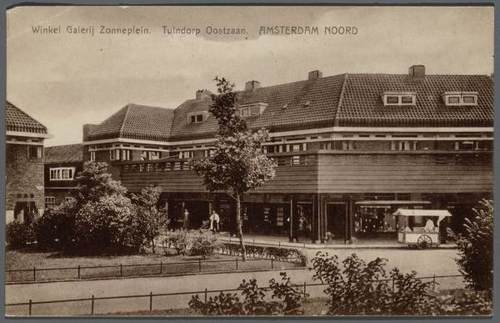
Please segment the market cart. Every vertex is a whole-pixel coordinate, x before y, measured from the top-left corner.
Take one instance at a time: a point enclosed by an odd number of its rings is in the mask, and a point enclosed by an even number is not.
[[[406,244],[410,247],[426,248],[431,247],[438,247],[440,243],[440,232],[439,227],[442,220],[451,216],[450,212],[447,210],[436,210],[414,209],[404,209],[400,208],[393,214],[397,217],[399,230],[398,231],[398,242],[401,243]]]

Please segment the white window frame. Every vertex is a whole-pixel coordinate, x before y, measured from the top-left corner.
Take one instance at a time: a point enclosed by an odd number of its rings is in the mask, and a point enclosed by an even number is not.
[[[74,180],[75,172],[75,167],[55,167],[53,168],[49,168],[49,181],[69,181]]]
[[[240,106],[239,107],[238,112],[239,110],[239,116],[242,118],[254,117],[262,115],[262,114],[266,108],[267,108],[268,104],[263,102],[258,102],[256,103],[244,104]]]
[[[387,92],[382,95],[382,98],[384,106],[412,106],[416,105],[416,93],[408,92]],[[413,98],[411,102],[403,102],[403,97],[409,97]],[[397,102],[388,102],[389,97],[393,98],[397,98]]]
[[[121,160],[127,161],[125,160],[130,160],[130,150],[126,149],[122,149],[121,152]]]
[[[478,93],[476,92],[447,92],[443,93],[443,100],[446,106],[477,106],[478,102]],[[473,98],[473,102],[464,102],[464,98],[467,98],[465,97],[469,97]],[[458,102],[450,102],[450,98],[454,98],[458,99]]]
[[[195,124],[202,123],[206,120],[208,116],[207,115],[208,112],[204,111],[203,112],[193,113],[188,114],[188,121],[187,119],[188,124]],[[201,120],[198,119],[201,118]]]
[[[95,161],[96,159],[96,152],[94,151],[90,151],[90,161]]]

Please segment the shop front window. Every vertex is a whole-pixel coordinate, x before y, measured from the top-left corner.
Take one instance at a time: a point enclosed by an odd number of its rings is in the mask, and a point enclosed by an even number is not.
[[[392,233],[397,232],[397,225],[396,218],[393,214],[394,210],[387,206],[362,206],[357,209],[355,216],[355,232],[368,235],[380,233]]]

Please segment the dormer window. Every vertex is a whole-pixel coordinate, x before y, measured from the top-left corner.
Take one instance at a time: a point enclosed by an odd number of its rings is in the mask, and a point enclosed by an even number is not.
[[[205,121],[208,117],[208,112],[204,111],[205,112],[191,113],[188,116],[188,123],[192,124],[197,123],[201,123]]]
[[[383,99],[384,106],[394,106],[415,105],[416,103],[416,95],[415,93],[405,92],[385,92],[382,96],[382,101]]]
[[[477,105],[478,96],[478,92],[445,92],[443,95],[443,100],[447,106],[466,106]]]
[[[258,116],[262,114],[268,105],[267,103],[259,102],[255,103],[240,105],[239,108],[239,113],[240,117],[244,118]]]

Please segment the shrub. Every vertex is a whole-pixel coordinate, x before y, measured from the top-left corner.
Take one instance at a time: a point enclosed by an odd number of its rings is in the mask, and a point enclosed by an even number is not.
[[[13,249],[19,249],[25,247],[29,243],[33,241],[33,230],[32,225],[19,222],[15,221],[6,225],[6,241],[9,247]]]
[[[292,286],[290,279],[284,271],[280,273],[281,278],[281,282],[271,279],[269,283],[269,286],[272,291],[272,298],[277,298],[282,300],[282,310],[284,314],[293,315],[303,314],[302,303],[308,295],[303,293],[299,289]]]
[[[452,295],[441,296],[440,300],[443,304],[444,309],[443,314],[454,315],[491,315],[493,306],[491,297],[487,291],[482,291],[480,292],[468,290],[458,290]]]
[[[183,230],[177,230],[175,231],[168,231],[166,235],[166,237],[163,242],[164,252],[165,250],[165,255],[168,255],[167,250],[170,249],[175,249],[178,255],[181,254],[185,254],[186,250],[187,242],[187,232]]]
[[[42,248],[68,248],[72,245],[72,241],[74,236],[73,227],[74,229],[74,217],[66,212],[50,209],[44,212],[44,215],[37,220],[34,226],[34,232],[38,246]]]
[[[472,209],[475,215],[472,219],[465,218],[464,233],[460,235],[457,240],[459,255],[457,262],[461,269],[460,271],[464,276],[468,286],[476,290],[480,291],[484,290],[491,291],[493,286],[493,213],[494,209],[492,200],[482,200],[477,208]]]
[[[215,250],[220,248],[220,244],[216,237],[211,231],[205,230],[194,230],[192,231],[178,230],[168,232],[164,242],[164,247],[175,249],[178,255],[179,254],[194,256],[201,256],[206,257],[214,254]],[[164,251],[167,255],[167,250]]]
[[[111,195],[102,197],[99,201],[90,201],[82,206],[77,213],[75,220],[75,237],[78,248],[90,252],[97,252],[99,253],[111,250],[123,251],[127,250],[138,251],[144,242],[145,238],[141,231],[143,229],[135,216],[135,209],[128,198],[121,195]]]
[[[242,300],[237,293],[221,293],[216,296],[208,298],[206,302],[202,301],[198,295],[193,296],[189,303],[189,307],[202,314],[207,315],[277,315],[281,314],[290,315],[303,313],[302,306],[304,296],[297,288],[293,287],[287,274],[283,272],[280,274],[282,282],[278,282],[273,279],[269,280],[269,288],[260,288],[257,283],[256,279],[243,280],[238,289],[241,291]],[[265,291],[272,291],[271,295]]]
[[[136,214],[137,220],[141,229],[141,233],[144,237],[144,243],[150,244],[153,253],[155,253],[155,240],[160,234],[160,232],[167,224],[166,214],[157,207],[161,191],[159,187],[155,187],[151,185],[141,189],[140,194],[132,194],[131,197],[132,201],[136,207]]]
[[[205,257],[213,255],[216,249],[218,249],[220,244],[217,239],[217,236],[210,231],[203,231],[199,231],[189,232],[187,236],[188,238],[188,242],[186,248],[189,255],[196,256],[201,256]]]
[[[332,315],[359,315],[363,314],[376,315],[394,314],[398,315],[415,314],[433,314],[440,311],[439,305],[436,298],[432,292],[432,282],[424,282],[417,278],[415,272],[408,274],[401,274],[398,269],[393,269],[388,277],[385,269],[386,259],[378,258],[367,263],[354,254],[348,257],[342,262],[342,269],[337,256],[329,257],[327,253],[318,252],[312,262],[315,273],[312,278],[328,285],[324,292],[329,296],[328,307],[328,313]]]
[[[300,251],[301,250],[290,248],[266,247],[253,245],[247,245],[246,248],[246,253],[248,257],[255,258],[276,259],[274,260],[298,263],[306,266],[307,260],[307,256]],[[219,251],[223,254],[234,256],[241,256],[241,249],[239,245],[230,243],[225,243],[220,246]]]

